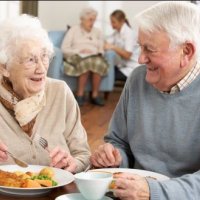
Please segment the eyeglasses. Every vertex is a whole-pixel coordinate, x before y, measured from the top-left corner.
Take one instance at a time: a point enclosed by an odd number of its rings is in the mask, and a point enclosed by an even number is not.
[[[40,58],[37,56],[35,55],[31,55],[21,59],[19,63],[25,65],[27,67],[36,67],[39,62],[39,60],[40,59],[40,61],[41,61],[43,65],[47,65],[52,61],[53,57],[52,55],[51,55],[47,52],[43,52],[40,57]]]

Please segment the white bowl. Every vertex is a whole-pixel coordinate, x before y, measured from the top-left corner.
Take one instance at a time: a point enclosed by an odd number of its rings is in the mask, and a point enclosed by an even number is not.
[[[108,188],[113,178],[113,177],[112,173],[106,172],[82,172],[80,173],[79,173],[74,176],[75,178],[75,182],[79,190],[84,197],[89,200],[98,200],[102,199],[105,194],[108,190]]]

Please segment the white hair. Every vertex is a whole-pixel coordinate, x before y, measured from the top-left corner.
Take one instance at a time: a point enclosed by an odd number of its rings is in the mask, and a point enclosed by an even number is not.
[[[138,14],[135,18],[135,22],[140,30],[144,32],[151,33],[158,31],[163,31],[167,33],[170,40],[170,46],[174,46],[182,44],[186,42],[193,42],[196,47],[196,55],[198,60],[200,57],[200,12],[198,7],[194,4],[189,2],[177,1],[170,1],[168,2],[160,2],[153,6]]]
[[[91,8],[86,8],[82,10],[80,14],[80,19],[83,19],[88,17],[89,16],[93,16],[93,15],[97,16],[97,11],[95,9]]]
[[[14,18],[9,18],[0,23],[0,64],[5,64],[9,61],[8,60],[12,59],[13,53],[18,47],[18,43],[23,40],[26,39],[34,40],[35,39],[41,42],[42,46],[47,49],[50,55],[52,56],[53,52],[53,45],[48,36],[48,35],[47,31],[43,28],[38,18],[25,14],[23,14],[19,16]]]

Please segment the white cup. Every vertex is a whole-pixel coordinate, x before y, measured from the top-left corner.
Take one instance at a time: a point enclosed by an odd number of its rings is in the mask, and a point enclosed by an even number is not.
[[[86,200],[99,200],[103,198],[105,194],[108,190],[109,186],[112,181],[113,177],[112,173],[106,172],[95,172],[89,171],[91,172],[82,172],[75,175],[75,182],[80,192]]]

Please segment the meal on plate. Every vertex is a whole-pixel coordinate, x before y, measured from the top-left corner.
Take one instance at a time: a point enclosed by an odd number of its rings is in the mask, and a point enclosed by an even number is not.
[[[1,170],[0,171],[0,186],[12,187],[23,188],[36,188],[49,187],[56,186],[58,183],[53,179],[54,175],[54,171],[50,167],[46,167],[41,170],[41,171],[37,173],[33,172],[20,172],[22,171],[9,172]]]

